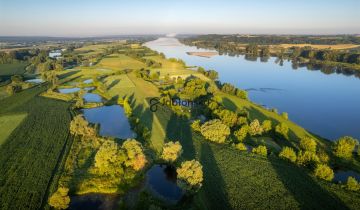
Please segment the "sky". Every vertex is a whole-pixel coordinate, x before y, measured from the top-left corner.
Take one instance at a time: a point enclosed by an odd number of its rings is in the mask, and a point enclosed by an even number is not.
[[[133,34],[166,34],[170,33],[185,34],[206,34],[210,33],[223,34],[237,33],[242,34],[360,34],[360,0],[236,0],[110,0],[0,0],[0,36],[93,36]]]

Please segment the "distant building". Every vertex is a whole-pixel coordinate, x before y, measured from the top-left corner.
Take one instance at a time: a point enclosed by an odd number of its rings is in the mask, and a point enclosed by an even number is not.
[[[50,52],[49,53],[49,57],[54,58],[60,57],[62,55],[62,51],[60,50],[54,50]]]

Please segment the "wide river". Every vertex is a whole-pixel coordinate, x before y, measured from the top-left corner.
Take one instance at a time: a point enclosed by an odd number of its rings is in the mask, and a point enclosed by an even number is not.
[[[208,58],[188,55],[187,52],[210,51],[203,49],[199,49],[181,44],[176,38],[161,38],[144,44],[149,48],[163,53],[169,58],[179,58],[185,61],[188,66],[201,66],[207,69],[213,69],[219,72],[219,78],[221,82],[229,82],[242,89],[248,90],[250,99],[255,102],[269,108],[275,108],[280,112],[288,112],[291,120],[304,127],[308,130],[331,140],[334,140],[342,136],[347,135],[360,139],[360,78],[353,75],[338,73],[326,74],[318,70],[309,70],[305,67],[293,69],[291,62],[284,61],[283,66],[275,63],[275,58],[271,58],[266,62],[254,61],[250,61],[241,56],[237,56],[219,55]]]

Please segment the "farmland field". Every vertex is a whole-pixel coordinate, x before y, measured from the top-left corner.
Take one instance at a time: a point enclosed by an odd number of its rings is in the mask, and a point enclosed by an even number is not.
[[[15,128],[26,118],[27,114],[17,114],[13,115],[8,115],[0,116],[0,130],[2,131],[0,134],[0,145],[3,144],[8,137]]]
[[[35,87],[12,96],[0,101],[0,107],[7,107],[0,110],[0,118],[9,120],[8,117],[12,116],[12,129],[14,129],[0,148],[0,209],[39,209],[46,198],[46,193],[59,158],[61,156],[63,148],[68,138],[68,129],[71,118],[68,111],[69,103],[44,98],[37,95],[46,89],[43,87]],[[27,116],[20,124],[19,122],[25,112]],[[1,124],[1,130],[5,126]]]

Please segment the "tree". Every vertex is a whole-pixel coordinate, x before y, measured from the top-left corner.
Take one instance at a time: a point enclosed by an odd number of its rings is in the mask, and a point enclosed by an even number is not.
[[[195,120],[191,125],[192,129],[195,131],[199,131],[200,133],[201,127],[200,120]]]
[[[144,168],[147,162],[147,160],[142,147],[141,143],[137,141],[134,139],[128,139],[123,143],[122,148],[125,152],[127,158],[124,163],[125,166],[133,168],[136,171],[138,171]]]
[[[23,81],[23,77],[20,75],[15,75],[11,76],[11,81],[14,83],[19,83]]]
[[[357,180],[353,177],[349,176],[351,177],[348,177],[346,185],[347,187],[347,189],[354,191],[359,191],[360,189],[360,185]]]
[[[288,130],[289,130],[288,126],[283,122],[279,124],[275,127],[275,131],[278,135],[279,134],[286,139],[288,139]]]
[[[70,201],[70,196],[69,198],[68,193],[69,189],[65,187],[59,187],[55,193],[50,197],[48,202],[50,206],[51,206],[56,209],[67,209],[69,205]]]
[[[315,176],[321,179],[328,180],[326,181],[331,181],[334,177],[334,173],[332,169],[328,166],[325,164],[318,164],[315,169]]]
[[[253,120],[250,124],[249,130],[249,134],[252,136],[261,135],[263,133],[263,129],[260,124],[260,122],[257,119]]]
[[[252,153],[258,154],[263,156],[267,156],[267,150],[266,146],[261,145],[257,147],[252,149]]]
[[[288,147],[284,147],[280,153],[279,152],[279,156],[280,158],[289,160],[289,161],[294,163],[295,162],[296,162],[297,157],[295,152],[292,148]]]
[[[346,159],[350,159],[352,157],[352,153],[355,147],[358,142],[357,140],[349,136],[339,138],[335,143],[334,148],[334,154],[338,157]]]
[[[98,174],[112,176],[117,177],[123,174],[124,172],[123,168],[121,166],[124,162],[126,159],[125,153],[120,148],[117,143],[111,140],[106,140],[101,146],[97,152],[95,156],[95,167]]]
[[[6,88],[6,92],[10,95],[12,95],[21,91],[22,90],[22,86],[21,85],[13,84],[9,84]]]
[[[266,133],[272,130],[272,121],[270,120],[264,120],[262,123],[262,127],[264,132]]]
[[[316,152],[316,148],[317,144],[316,142],[313,138],[309,137],[303,137],[300,141],[300,148],[306,151],[315,152]]]
[[[215,120],[211,120],[205,123],[201,126],[201,132],[204,137],[209,140],[212,141],[219,143],[224,143],[226,139],[230,134],[230,128],[226,125],[222,123],[219,119],[213,119]]]
[[[129,98],[127,97],[126,96],[123,102],[124,111],[127,117],[130,117],[132,114],[132,109],[129,102]]]
[[[202,166],[199,162],[195,160],[190,160],[192,161],[186,161],[182,163],[180,167],[176,169],[177,175],[177,181],[179,186],[189,192],[195,192],[202,186],[203,176]]]
[[[96,130],[89,125],[88,121],[85,120],[83,116],[84,115],[78,115],[74,117],[70,124],[70,133],[74,135],[79,135],[89,137],[95,137],[96,135]]]
[[[169,162],[173,162],[177,160],[178,158],[182,153],[183,152],[181,144],[177,141],[175,142],[169,142],[164,145],[161,157],[164,160]]]
[[[238,141],[241,142],[247,137],[249,130],[249,126],[247,125],[243,125],[240,129],[234,132],[234,134]]]

